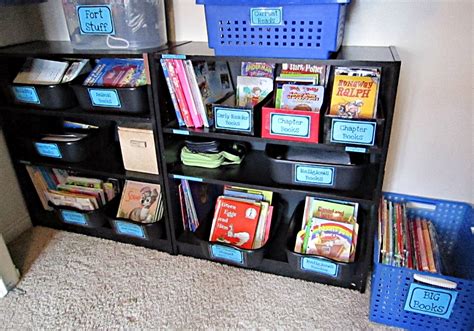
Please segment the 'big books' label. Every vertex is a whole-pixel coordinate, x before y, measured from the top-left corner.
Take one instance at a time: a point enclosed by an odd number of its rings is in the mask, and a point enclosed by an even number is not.
[[[121,102],[117,90],[113,89],[88,89],[92,105],[99,107],[104,107],[121,108]]]
[[[362,145],[366,145],[373,146],[375,141],[375,137],[376,129],[377,124],[375,122],[359,121],[354,121],[337,119],[333,119],[332,121],[331,142],[342,143],[346,143]]]
[[[237,131],[245,132],[249,133],[252,132],[252,112],[250,109],[228,108],[218,107],[214,107],[215,124],[215,128],[217,129]]]
[[[142,226],[135,224],[130,223],[123,221],[116,220],[114,221],[116,232],[119,234],[145,239],[147,238],[144,230]]]
[[[79,24],[80,32],[81,34],[92,35],[115,35],[115,30],[112,11],[110,5],[80,5],[76,7]]]
[[[318,166],[313,166],[298,164],[294,164],[294,183],[301,183],[319,185],[329,186],[333,186],[334,184],[335,171],[334,167]]]
[[[309,138],[310,136],[311,117],[302,115],[290,115],[274,113],[270,113],[270,134],[273,135]]]
[[[61,159],[62,155],[59,148],[57,144],[51,143],[44,143],[36,142],[35,145],[37,151],[39,155],[46,157],[56,158]]]
[[[238,264],[244,264],[243,253],[236,249],[226,246],[219,245],[213,244],[214,245],[210,245],[210,250],[211,258],[216,259],[223,260]]]
[[[318,273],[334,277],[337,277],[338,273],[338,265],[332,262],[320,259],[307,257],[303,257],[301,260],[301,270],[306,271]]]
[[[457,297],[457,292],[453,290],[449,290],[438,288],[439,287],[428,286],[416,283],[412,283],[410,286],[405,305],[404,310],[407,311],[447,319],[449,319],[455,302]]]
[[[250,8],[251,25],[261,26],[265,26],[282,25],[283,19],[283,7],[261,7],[259,8]]]
[[[25,103],[38,104],[40,104],[40,100],[36,91],[35,87],[31,86],[14,86],[13,88],[13,92],[17,101]]]
[[[62,220],[66,223],[72,224],[76,225],[87,226],[88,224],[86,216],[78,212],[67,210],[61,210],[61,214]]]

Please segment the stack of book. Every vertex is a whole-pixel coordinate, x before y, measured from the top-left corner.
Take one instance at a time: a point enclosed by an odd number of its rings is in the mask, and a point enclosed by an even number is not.
[[[273,192],[261,190],[256,190],[230,186],[224,186],[224,195],[218,197],[215,208],[213,221],[209,239],[212,242],[220,242],[224,243],[245,249],[257,249],[262,247],[267,241],[269,237],[272,219],[273,208],[272,203]]]
[[[379,239],[381,263],[401,267],[405,267],[417,270],[438,273],[445,271],[438,243],[438,239],[435,228],[432,222],[426,219],[418,217],[411,218],[407,216],[407,208],[405,203],[398,203],[383,199],[379,208]]]
[[[294,251],[298,253],[322,256],[340,262],[354,262],[357,241],[358,227],[357,219],[358,209],[358,203],[319,199],[312,197],[306,197],[303,219],[301,230],[297,234]]]
[[[117,213],[117,218],[123,218],[140,223],[154,223],[162,219],[164,209],[163,204],[163,200],[161,186],[158,184],[146,183],[128,180],[126,180],[122,194],[119,207]]]
[[[161,63],[179,126],[194,127],[194,128],[209,127],[212,123],[212,109],[210,104],[223,98],[228,95],[233,93],[231,78],[226,62],[196,62],[193,64],[190,60],[168,59],[162,59]]]
[[[124,87],[131,88],[146,85],[147,80],[145,64],[143,59],[124,59],[105,58],[97,60],[97,61],[95,66],[83,83],[84,86],[115,87]]]
[[[47,210],[51,210],[50,204],[59,207],[71,207],[85,211],[90,211],[98,209],[104,206],[115,197],[118,191],[118,182],[113,179],[105,181],[99,179],[73,176],[66,171],[61,169],[53,169],[37,166],[28,166],[26,168],[32,181],[43,206]]]

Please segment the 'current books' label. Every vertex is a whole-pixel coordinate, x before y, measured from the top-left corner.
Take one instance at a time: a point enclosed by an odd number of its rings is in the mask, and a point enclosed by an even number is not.
[[[262,26],[282,25],[283,21],[283,7],[260,7],[258,8],[251,8],[250,11],[251,25]]]

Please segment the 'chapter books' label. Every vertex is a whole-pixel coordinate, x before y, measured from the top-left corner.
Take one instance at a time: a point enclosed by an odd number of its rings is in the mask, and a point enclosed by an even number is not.
[[[332,262],[320,259],[307,257],[303,257],[301,260],[301,270],[308,271],[322,274],[334,277],[337,277],[338,273],[338,265]]]
[[[293,137],[302,137],[307,138],[310,136],[311,116],[295,115],[290,115],[274,113],[271,113],[270,118],[270,135],[277,135]]]
[[[76,7],[77,11],[77,15],[79,23],[80,32],[81,34],[102,35],[115,35],[115,30],[112,11],[110,5],[80,5]]]
[[[332,121],[331,142],[344,143],[356,144],[373,146],[375,141],[376,125],[378,125],[374,122],[360,121],[354,121],[337,119],[333,119]]]
[[[252,111],[248,109],[231,108],[233,109],[218,107],[214,107],[215,124],[215,128],[217,129],[237,131],[250,132],[252,131]]]
[[[119,96],[117,90],[113,89],[88,89],[92,105],[100,107],[106,107],[121,108],[121,104]]]
[[[273,25],[282,25],[283,19],[283,7],[262,7],[260,8],[250,8],[251,25],[266,25],[264,26]]]
[[[44,143],[36,142],[35,145],[37,151],[41,156],[54,158],[58,158],[58,159],[62,158],[62,157],[61,153],[57,144],[51,143]]]
[[[210,253],[212,258],[223,260],[239,264],[243,264],[244,261],[242,252],[239,251],[233,248],[227,246],[217,245],[213,244],[215,245],[210,245]]]
[[[334,177],[335,171],[334,167],[318,166],[311,166],[307,165],[295,164],[294,169],[294,182],[299,183],[305,183],[310,184],[321,185],[334,186]]]
[[[13,89],[14,94],[17,101],[25,103],[40,104],[40,101],[37,93],[35,87],[31,86],[14,86]]]
[[[428,286],[417,283],[412,283],[410,286],[405,306],[403,310],[421,314],[449,319],[455,302],[457,297],[457,292],[453,290],[442,289],[437,287]]]
[[[124,221],[115,220],[114,222],[117,233],[120,234],[138,238],[145,239],[147,238],[144,231],[143,227],[136,224],[129,223]]]
[[[67,210],[61,210],[61,216],[64,222],[76,225],[87,226],[88,224],[86,216],[78,212]]]

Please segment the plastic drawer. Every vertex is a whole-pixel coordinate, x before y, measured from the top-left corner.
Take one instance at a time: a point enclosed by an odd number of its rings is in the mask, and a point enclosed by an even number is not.
[[[74,225],[81,226],[89,228],[95,228],[103,226],[107,221],[104,212],[104,208],[99,209],[91,211],[86,211],[80,210],[76,208],[71,207],[55,206],[50,203],[58,217],[63,223],[70,225]]]
[[[63,84],[43,85],[12,84],[10,87],[11,98],[15,104],[31,107],[47,109],[65,109],[73,107],[78,104],[73,91],[68,83]]]

